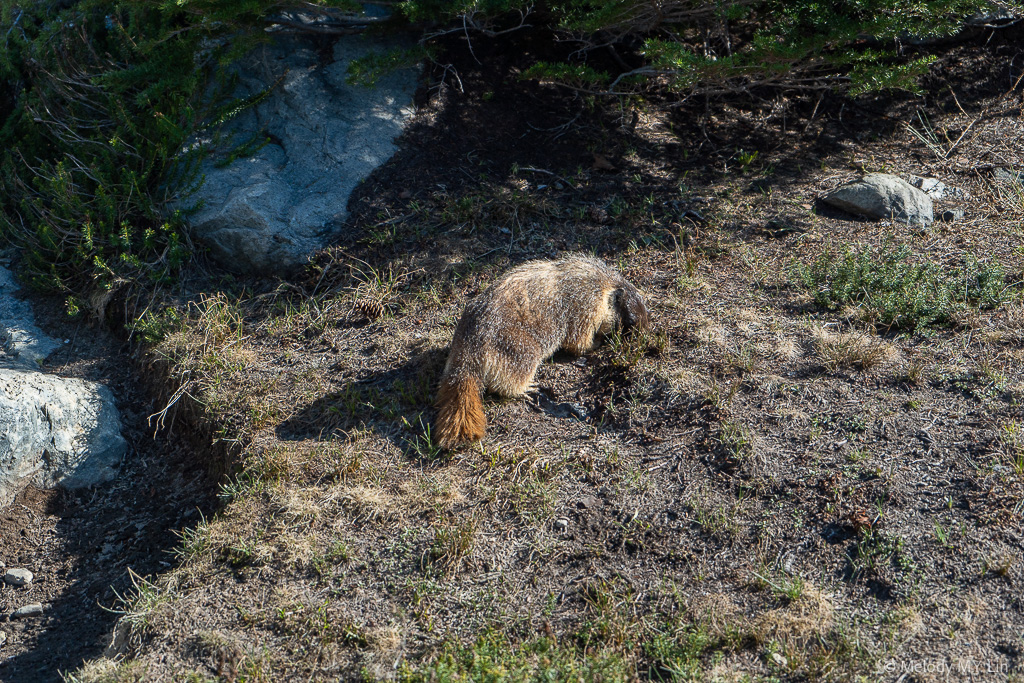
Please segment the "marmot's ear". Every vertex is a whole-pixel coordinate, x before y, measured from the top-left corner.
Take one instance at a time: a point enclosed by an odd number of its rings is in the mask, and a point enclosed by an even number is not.
[[[614,313],[616,325],[626,325],[625,312],[623,301],[623,289],[619,288],[614,290],[611,295],[609,303],[610,309]]]

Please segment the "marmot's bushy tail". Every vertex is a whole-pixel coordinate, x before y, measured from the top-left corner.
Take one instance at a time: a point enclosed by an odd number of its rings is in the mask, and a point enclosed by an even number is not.
[[[437,440],[440,446],[447,449],[464,442],[480,440],[485,433],[486,421],[481,398],[482,384],[477,378],[465,376],[457,379],[442,378],[435,405],[438,411],[435,423]]]

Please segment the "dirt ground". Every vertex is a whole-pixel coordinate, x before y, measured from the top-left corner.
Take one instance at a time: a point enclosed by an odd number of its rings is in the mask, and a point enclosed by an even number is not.
[[[919,96],[843,99],[824,92],[793,98],[769,92],[728,100],[607,104],[516,78],[526,44],[495,40],[473,44],[484,70],[457,40],[426,80],[418,116],[396,155],[358,190],[337,245],[316,255],[308,270],[287,281],[262,282],[195,275],[139,328],[150,343],[128,377],[124,350],[106,349],[129,402],[137,454],[118,484],[83,497],[31,492],[2,515],[3,551],[41,576],[30,597],[4,587],[1,600],[53,603],[42,621],[5,624],[0,679],[48,681],[77,666],[76,680],[276,681],[281,680],[1003,680],[1021,676],[1024,641],[1022,514],[1024,508],[1022,234],[1021,188],[996,183],[996,169],[1024,169],[1019,35],[945,48]],[[513,264],[590,250],[614,265],[645,293],[658,334],[609,342],[581,359],[559,353],[537,373],[538,396],[520,400],[487,399],[488,434],[480,444],[445,454],[429,438],[433,391],[464,304]],[[950,274],[972,256],[1005,272],[1004,301],[995,309],[966,308],[949,324],[897,330],[870,316],[872,302],[828,310],[795,274],[825,252],[899,245]],[[858,219],[820,205],[818,196],[865,171],[936,177],[965,193],[937,206],[964,208],[964,218],[921,228]],[[190,430],[236,446],[237,466],[220,483],[220,506],[213,512],[205,470],[181,450]],[[180,386],[173,424],[153,442],[142,423]],[[110,637],[114,591],[133,594],[118,629],[117,658],[97,659]]]

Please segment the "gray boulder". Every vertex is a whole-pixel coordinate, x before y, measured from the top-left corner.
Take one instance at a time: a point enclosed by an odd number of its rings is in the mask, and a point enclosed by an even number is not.
[[[417,69],[402,69],[381,77],[373,88],[346,83],[347,69],[355,58],[404,46],[391,39],[346,35],[334,44],[331,61],[324,63],[314,42],[302,35],[277,35],[271,43],[258,48],[236,66],[240,87],[237,96],[248,97],[270,88],[270,92],[258,105],[246,109],[219,131],[241,141],[256,133],[271,140],[253,155],[219,167],[216,158],[204,162],[205,180],[198,193],[177,204],[176,209],[199,203],[199,210],[188,218],[194,238],[208,247],[213,258],[229,271],[263,274],[284,274],[304,264],[312,252],[326,245],[346,217],[348,199],[354,187],[396,152],[395,140],[413,114],[413,96],[418,80]],[[213,140],[209,137],[194,143],[207,144]]]
[[[0,368],[0,506],[9,504],[20,490],[30,483],[43,489],[62,485],[69,488],[81,488],[108,481],[114,477],[116,467],[127,450],[126,440],[121,436],[121,422],[110,391],[105,386],[77,379],[62,378],[18,368]]]
[[[859,180],[842,186],[821,198],[823,202],[847,212],[877,219],[888,219],[913,225],[929,225],[934,221],[932,199],[925,193],[898,177],[886,174],[869,174]]]

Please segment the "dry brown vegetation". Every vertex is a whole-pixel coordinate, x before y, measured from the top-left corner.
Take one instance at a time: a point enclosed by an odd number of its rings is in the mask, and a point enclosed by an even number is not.
[[[171,433],[203,423],[235,448],[219,512],[184,532],[175,567],[145,580],[125,603],[117,663],[93,661],[74,674],[75,680],[279,681],[284,680],[534,680],[943,680],[934,667],[974,667],[975,680],[1006,679],[1022,667],[1021,520],[1024,501],[1023,372],[1021,206],[991,180],[992,167],[1023,168],[1021,96],[1002,75],[1013,59],[997,49],[963,47],[942,56],[924,100],[716,103],[707,111],[631,103],[618,111],[582,107],[548,87],[505,83],[468,65],[462,79],[475,95],[440,94],[423,111],[401,154],[366,184],[341,244],[318,255],[306,273],[288,283],[215,283],[147,319],[153,354],[179,390],[160,424]],[[595,250],[646,293],[659,334],[643,340],[617,339],[582,359],[557,356],[537,373],[543,400],[486,400],[490,430],[480,445],[442,453],[430,435],[432,395],[455,323],[465,303],[513,263],[575,250]],[[1003,265],[1010,302],[916,332],[887,329],[856,311],[823,309],[790,273],[836,245],[881,246],[888,240],[913,246],[914,259],[958,267],[968,255]],[[863,170],[932,175],[967,192],[965,220],[919,228],[863,221],[815,207],[815,196]],[[924,107],[941,140],[961,138],[955,149],[936,153],[909,129]],[[537,107],[509,107],[521,97]]]

